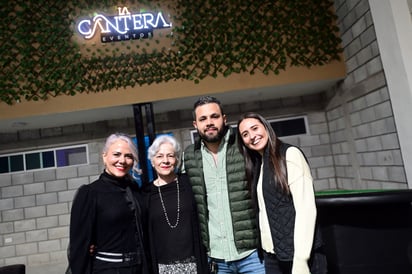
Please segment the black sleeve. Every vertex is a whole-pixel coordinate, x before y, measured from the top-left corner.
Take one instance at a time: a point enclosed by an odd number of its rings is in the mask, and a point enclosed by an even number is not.
[[[70,228],[69,264],[73,274],[80,274],[91,273],[91,262],[92,258],[89,252],[90,246],[92,244],[93,234],[93,225],[95,217],[95,200],[88,185],[82,185],[79,189],[74,199],[71,211]]]

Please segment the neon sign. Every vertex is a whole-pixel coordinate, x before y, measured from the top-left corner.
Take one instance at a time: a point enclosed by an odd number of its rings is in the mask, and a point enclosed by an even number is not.
[[[77,25],[78,32],[86,39],[92,39],[99,29],[101,41],[103,43],[119,41],[149,38],[153,36],[153,30],[158,29],[169,28],[173,27],[171,23],[166,21],[162,13],[162,12],[155,13],[147,12],[134,14],[130,13],[127,7],[118,7],[118,16],[106,16],[102,14],[97,14],[91,19],[85,19],[80,21]]]

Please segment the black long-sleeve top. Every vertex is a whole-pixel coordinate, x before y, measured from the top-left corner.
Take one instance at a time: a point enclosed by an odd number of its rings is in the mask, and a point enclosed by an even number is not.
[[[96,252],[102,252],[123,253],[136,252],[143,255],[143,245],[139,235],[140,229],[136,223],[134,205],[127,196],[125,187],[129,186],[137,202],[138,198],[138,186],[127,177],[119,178],[110,175],[104,172],[99,179],[88,185],[84,185],[80,187],[74,199],[71,212],[70,229],[69,263],[73,274],[81,274],[90,273],[91,269],[95,270],[126,266],[121,263],[111,264],[103,261],[95,260],[91,257],[89,250],[92,244],[96,246]],[[139,263],[135,261],[127,264],[127,266],[132,266]],[[137,210],[138,216],[140,216],[139,210]],[[144,260],[144,256],[142,256],[142,264]]]
[[[147,213],[148,220],[143,223],[148,224],[148,235],[149,237],[152,267],[153,273],[158,273],[158,263],[172,263],[175,261],[185,259],[192,256],[196,259],[198,274],[208,273],[207,258],[206,251],[201,242],[197,214],[197,209],[190,183],[187,175],[178,175],[179,182],[180,202],[180,216],[178,224],[176,228],[170,228],[166,221],[158,192],[158,187],[150,183],[143,184],[143,189],[144,203],[142,204]],[[162,196],[171,225],[176,225],[177,209],[177,190],[176,181],[162,186],[161,187]]]

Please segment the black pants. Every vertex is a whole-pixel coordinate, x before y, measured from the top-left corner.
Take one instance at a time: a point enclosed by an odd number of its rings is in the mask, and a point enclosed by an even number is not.
[[[264,260],[265,270],[267,274],[291,274],[292,268],[292,261],[279,261],[276,256],[276,255],[270,253],[264,252]]]
[[[264,259],[265,269],[267,274],[291,274],[293,262],[291,261],[281,261],[277,259],[276,255],[270,253],[264,252]],[[318,252],[314,252],[311,256],[309,263],[309,267],[312,274],[327,274],[327,265],[326,256],[322,252]]]

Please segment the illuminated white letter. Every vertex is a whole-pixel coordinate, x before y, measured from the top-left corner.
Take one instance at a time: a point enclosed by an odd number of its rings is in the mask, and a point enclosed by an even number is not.
[[[133,29],[135,30],[139,30],[143,28],[142,22],[142,18],[141,14],[134,14],[132,15],[133,17]]]
[[[166,21],[163,16],[162,12],[158,12],[156,20],[156,25],[155,23],[156,27],[157,27],[159,23],[159,20],[161,20],[163,25],[162,26],[162,27],[167,28],[167,27],[171,27],[172,26],[171,22],[169,25]]]
[[[87,36],[91,34],[92,33],[91,26],[90,28],[91,21],[87,19],[85,20],[80,21],[77,28],[79,32],[80,33],[85,36]],[[83,26],[84,24],[88,25],[84,27]],[[82,29],[83,27],[84,29],[84,30]],[[86,30],[87,28],[87,32]]]

